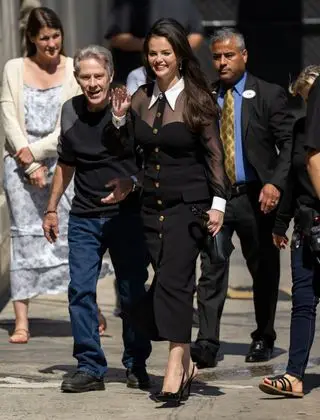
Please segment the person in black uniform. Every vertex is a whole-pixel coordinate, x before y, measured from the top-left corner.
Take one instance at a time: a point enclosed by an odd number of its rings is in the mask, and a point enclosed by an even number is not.
[[[291,244],[292,292],[292,306],[290,340],[289,359],[285,374],[274,377],[265,377],[258,387],[264,392],[273,395],[281,395],[291,397],[303,397],[303,379],[315,333],[316,310],[319,300],[319,279],[320,269],[319,260],[320,254],[315,253],[310,247],[311,239],[311,229],[320,223],[319,217],[320,213],[320,203],[307,171],[306,162],[307,152],[305,145],[314,148],[314,144],[306,142],[306,132],[311,126],[307,116],[296,120],[293,131],[293,146],[292,165],[284,194],[281,200],[273,230],[273,242],[279,249],[285,248],[288,242],[286,234],[291,218],[294,217],[294,229]],[[313,110],[315,106],[319,107],[320,65],[312,65],[305,68],[300,74],[292,87],[293,95],[300,94]]]
[[[272,244],[272,228],[274,223],[275,211],[289,171],[291,156],[291,136],[293,119],[288,109],[286,92],[279,86],[262,80],[246,71],[248,55],[242,34],[231,28],[220,28],[213,36],[211,46],[214,68],[219,72],[219,80],[213,87],[218,103],[221,107],[220,132],[225,151],[225,161],[226,171],[232,183],[231,198],[226,208],[225,225],[231,236],[236,232],[240,240],[242,252],[253,281],[253,292],[255,315],[257,327],[251,334],[252,342],[245,358],[246,362],[260,362],[269,360],[272,354],[276,337],[274,326],[280,275],[280,265],[279,252]],[[202,274],[199,280],[197,292],[199,315],[199,330],[197,340],[191,347],[192,358],[201,367],[215,366],[219,345],[219,335],[220,321],[228,287],[228,275],[229,263],[212,265],[207,253],[202,252]]]
[[[307,166],[308,172],[315,190],[319,199],[320,199],[320,127],[319,123],[320,113],[320,77],[315,82],[314,86],[308,98],[307,109],[306,140],[306,146],[308,147],[307,162]]]
[[[142,184],[142,215],[147,243],[155,274],[151,290],[153,301],[154,336],[169,341],[169,357],[162,390],[154,395],[157,401],[179,401],[189,387],[197,369],[190,362],[190,347],[196,260],[208,231],[213,235],[217,234],[222,226],[225,206],[229,190],[229,181],[224,168],[224,154],[217,123],[217,106],[193,53],[183,27],[174,19],[160,19],[152,27],[145,40],[144,49],[147,71],[155,82],[140,87],[131,99],[131,112],[126,116],[130,106],[130,98],[124,90],[116,89],[113,99],[113,113],[118,119],[119,130],[112,127],[120,142],[128,141],[128,119],[132,121],[136,146],[140,146],[144,153],[144,166]],[[122,199],[139,184],[139,177],[133,185],[131,179],[114,180],[114,190],[104,201],[111,203]],[[200,218],[192,213],[191,208],[195,204],[208,213],[209,220],[205,229]],[[146,312],[143,317],[150,317]]]
[[[128,73],[142,65],[142,55],[145,36],[154,22],[163,17],[169,17],[178,20],[184,27],[188,34],[189,42],[194,51],[198,50],[203,42],[203,30],[201,21],[201,17],[197,8],[192,0],[114,0],[108,17],[107,27],[105,37],[108,42],[113,54],[116,69],[115,78],[115,82],[125,84]]]

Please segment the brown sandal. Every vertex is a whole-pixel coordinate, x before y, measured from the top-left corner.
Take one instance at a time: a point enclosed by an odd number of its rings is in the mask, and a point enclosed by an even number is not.
[[[282,375],[277,375],[279,376],[270,377],[266,378],[271,381],[271,384],[269,384],[263,381],[263,382],[259,384],[259,389],[263,392],[270,395],[277,395],[294,398],[303,398],[305,393],[301,392],[296,392],[292,390],[292,383],[286,376]],[[281,383],[281,388],[277,387],[277,383]]]
[[[29,340],[30,336],[30,332],[26,329],[20,328],[19,329],[15,329],[12,335],[10,336],[9,341],[10,343],[17,344],[27,344]]]

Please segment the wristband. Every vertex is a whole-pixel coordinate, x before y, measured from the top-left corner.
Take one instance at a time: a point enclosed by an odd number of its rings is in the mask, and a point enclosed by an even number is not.
[[[58,214],[57,213],[57,211],[55,210],[46,210],[46,212],[45,210],[43,214],[46,215],[52,213]]]

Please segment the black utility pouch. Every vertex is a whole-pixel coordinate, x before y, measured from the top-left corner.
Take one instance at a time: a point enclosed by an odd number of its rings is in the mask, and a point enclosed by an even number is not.
[[[315,210],[311,208],[305,206],[301,206],[299,213],[299,223],[301,230],[303,233],[310,250],[314,256],[318,264],[320,264],[320,217],[319,213]]]
[[[300,229],[298,228],[296,229],[295,227],[295,230],[293,232],[290,246],[293,251],[293,249],[297,249],[301,246],[302,242],[302,235]]]
[[[299,212],[297,216],[299,226],[303,235],[308,236],[310,235],[310,231],[311,229],[314,225],[314,220],[319,214],[313,209],[309,207],[305,206],[302,205],[299,210]]]
[[[309,242],[310,248],[313,253],[317,253],[320,257],[320,225],[315,225],[317,226],[313,226],[310,230]]]

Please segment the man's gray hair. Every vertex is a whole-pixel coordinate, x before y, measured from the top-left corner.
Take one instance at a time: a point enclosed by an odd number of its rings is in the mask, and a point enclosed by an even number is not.
[[[239,31],[233,28],[225,28],[225,27],[215,31],[214,34],[211,39],[211,45],[219,41],[225,41],[233,37],[235,37],[239,48],[241,52],[245,49],[246,49],[244,37]]]
[[[109,76],[113,75],[114,69],[113,60],[112,55],[110,51],[104,47],[99,45],[90,45],[81,49],[77,50],[74,56],[74,70],[77,75],[80,70],[80,62],[83,60],[93,58],[103,62],[105,67],[109,74]]]

